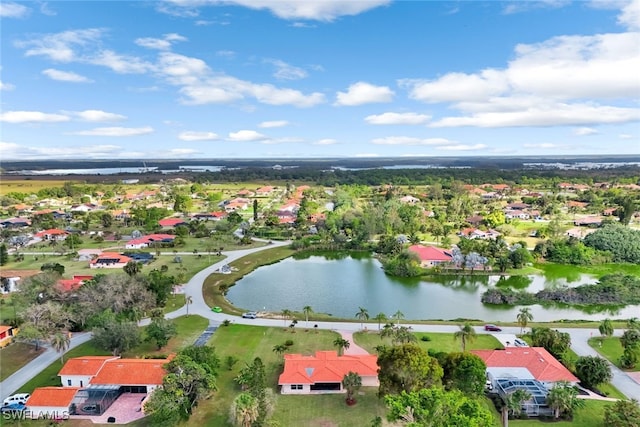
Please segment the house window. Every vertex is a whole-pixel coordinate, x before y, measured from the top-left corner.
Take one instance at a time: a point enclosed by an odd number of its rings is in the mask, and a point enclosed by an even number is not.
[[[303,385],[301,384],[293,384],[289,387],[291,387],[291,390],[303,390]]]
[[[68,379],[67,381],[67,385],[70,386],[72,385],[72,380]]]
[[[80,380],[80,387],[83,387],[83,382],[84,381]]]

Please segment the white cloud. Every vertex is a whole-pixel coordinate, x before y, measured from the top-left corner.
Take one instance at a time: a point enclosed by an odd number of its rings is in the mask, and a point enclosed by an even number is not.
[[[175,7],[163,10],[168,13],[174,12],[176,8],[184,10],[196,15],[195,7],[207,5],[224,5],[233,4],[259,10],[268,10],[278,17],[287,20],[312,20],[330,22],[342,16],[351,16],[360,14],[374,8],[390,3],[390,0],[371,0],[363,1],[341,0],[303,1],[295,0],[171,0],[167,2]]]
[[[587,127],[581,127],[573,129],[573,134],[577,136],[585,136],[598,134],[599,132],[595,129]]]
[[[529,149],[557,149],[562,147],[558,145],[553,143],[529,143],[527,144],[523,144],[523,147]]]
[[[290,124],[289,123],[289,122],[285,120],[279,120],[275,121],[267,121],[261,122],[258,126],[258,127],[263,128],[275,128],[284,127]]]
[[[60,159],[92,159],[121,157],[119,154],[121,147],[114,145],[88,145],[64,147],[51,147],[53,146],[39,147],[25,146],[9,142],[0,142],[0,150],[3,154],[4,159],[28,160],[57,158]],[[125,156],[125,158],[133,158],[130,156]]]
[[[623,139],[633,139],[634,137],[634,135],[628,134],[620,134],[619,133],[618,138]]]
[[[87,62],[96,65],[101,65],[107,67],[120,74],[142,74],[154,69],[153,65],[136,57],[128,55],[122,55],[110,50],[101,51],[93,57],[87,59]]]
[[[13,2],[0,2],[0,17],[5,18],[21,18],[26,16],[31,10],[24,5]]]
[[[640,30],[640,0],[631,0],[623,7],[621,13],[618,17],[618,23],[624,26],[630,30]]]
[[[336,139],[328,138],[324,138],[326,139],[321,139],[317,141],[313,142],[313,145],[331,145],[338,144],[338,142]]]
[[[216,52],[216,55],[221,57],[228,58],[233,58],[236,56],[236,52],[229,50],[220,50]]]
[[[426,123],[431,119],[430,115],[411,113],[402,113],[386,112],[379,115],[371,115],[366,117],[365,121],[370,124],[379,125],[417,125]]]
[[[185,131],[179,134],[178,138],[183,141],[209,141],[218,140],[219,136],[212,132]]]
[[[91,29],[68,31],[57,33],[47,34],[38,38],[36,37],[26,40],[18,41],[15,43],[16,47],[26,49],[25,56],[44,56],[54,61],[65,62],[71,62],[79,59],[76,49],[86,49],[89,45],[94,46],[95,42],[99,40],[103,33],[101,29],[95,28]]]
[[[458,151],[470,151],[481,150],[487,148],[487,145],[483,144],[468,145],[462,144],[458,144],[454,145],[446,145],[434,147],[439,150]]]
[[[353,157],[359,158],[366,157],[379,157],[380,155],[376,153],[357,153],[352,156]]]
[[[14,89],[15,87],[14,85],[0,81],[0,90],[5,91],[9,91]]]
[[[151,49],[163,50],[167,50],[171,48],[174,42],[187,41],[187,38],[175,33],[164,34],[163,38],[153,38],[151,37],[139,38],[134,41],[137,45]]]
[[[73,113],[81,120],[89,122],[113,122],[125,120],[127,117],[123,115],[112,113],[107,112],[100,110],[86,110],[78,112]]]
[[[398,136],[388,136],[390,137],[376,138],[370,142],[377,145],[406,145],[410,146],[423,145],[438,145],[457,144],[457,142],[449,140],[445,138],[429,138],[423,139],[414,137]]]
[[[59,114],[52,114],[35,111],[8,111],[0,114],[0,122],[15,123],[46,123],[65,122],[70,120],[70,116]]]
[[[354,106],[372,103],[384,103],[393,101],[394,92],[388,86],[377,86],[364,82],[358,82],[351,85],[346,92],[337,92],[337,99],[335,105],[346,106]]]
[[[188,148],[175,148],[163,152],[163,157],[168,158],[177,158],[190,157],[195,154],[201,153],[197,150]]]
[[[275,66],[276,70],[273,75],[276,79],[283,80],[297,80],[305,78],[308,76],[308,73],[303,69],[289,64],[283,61],[279,60],[272,59],[268,59],[264,61]]]
[[[517,1],[508,3],[503,10],[503,14],[512,14],[531,11],[532,10],[544,8],[560,8],[570,4],[570,0],[539,0],[535,1]]]
[[[250,142],[255,141],[259,141],[267,139],[268,137],[258,132],[251,130],[239,130],[241,131],[229,133],[228,139],[232,141]]]
[[[499,71],[493,70],[485,70],[478,74],[449,73],[438,79],[430,81],[418,80],[399,80],[400,85],[410,89],[410,98],[425,102],[435,103],[440,102],[473,101],[473,100],[480,101],[492,96],[502,93],[508,88],[507,83],[504,77]]]
[[[152,127],[149,126],[145,127],[137,128],[115,127],[107,127],[95,128],[90,130],[80,131],[70,133],[71,135],[90,136],[122,137],[136,136],[148,134],[152,133],[154,130]]]
[[[86,77],[73,72],[69,72],[50,68],[42,71],[42,74],[54,80],[67,82],[80,83],[89,83],[93,81]]]

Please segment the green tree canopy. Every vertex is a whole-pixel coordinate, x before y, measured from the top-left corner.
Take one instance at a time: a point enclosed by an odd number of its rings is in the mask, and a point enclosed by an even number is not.
[[[465,352],[463,353],[445,353],[445,358],[441,363],[444,373],[443,378],[443,382],[447,390],[457,389],[469,395],[475,395],[480,396],[484,392],[486,380],[486,365],[482,359],[474,354]]]
[[[413,344],[404,344],[402,345],[382,348],[378,355],[379,377],[380,384],[378,393],[380,397],[389,394],[397,394],[403,391],[410,392],[433,386],[440,385],[443,375],[443,371],[436,359],[432,357],[423,349]]]
[[[589,388],[596,387],[601,384],[609,382],[612,377],[611,369],[609,364],[605,359],[595,356],[582,356],[584,357],[579,357],[575,363],[576,374],[584,386]]]
[[[619,224],[607,224],[584,238],[585,245],[598,250],[611,253],[613,262],[622,262],[640,264],[640,230],[632,229]]]
[[[618,400],[612,405],[605,406],[604,417],[604,425],[608,427],[640,427],[640,405],[638,400],[633,399],[631,400]]]

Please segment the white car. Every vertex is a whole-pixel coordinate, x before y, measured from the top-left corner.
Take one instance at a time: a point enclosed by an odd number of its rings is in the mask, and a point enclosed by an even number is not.
[[[6,406],[14,404],[20,404],[24,405],[30,396],[30,394],[26,393],[20,393],[7,397],[3,402],[3,406]]]

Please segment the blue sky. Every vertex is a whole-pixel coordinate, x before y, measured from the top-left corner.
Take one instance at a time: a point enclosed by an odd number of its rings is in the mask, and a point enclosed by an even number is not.
[[[0,2],[1,36],[0,103],[0,157],[4,159],[67,159],[313,157],[640,154],[640,1],[401,1],[188,0],[156,1],[65,1],[11,2]]]

